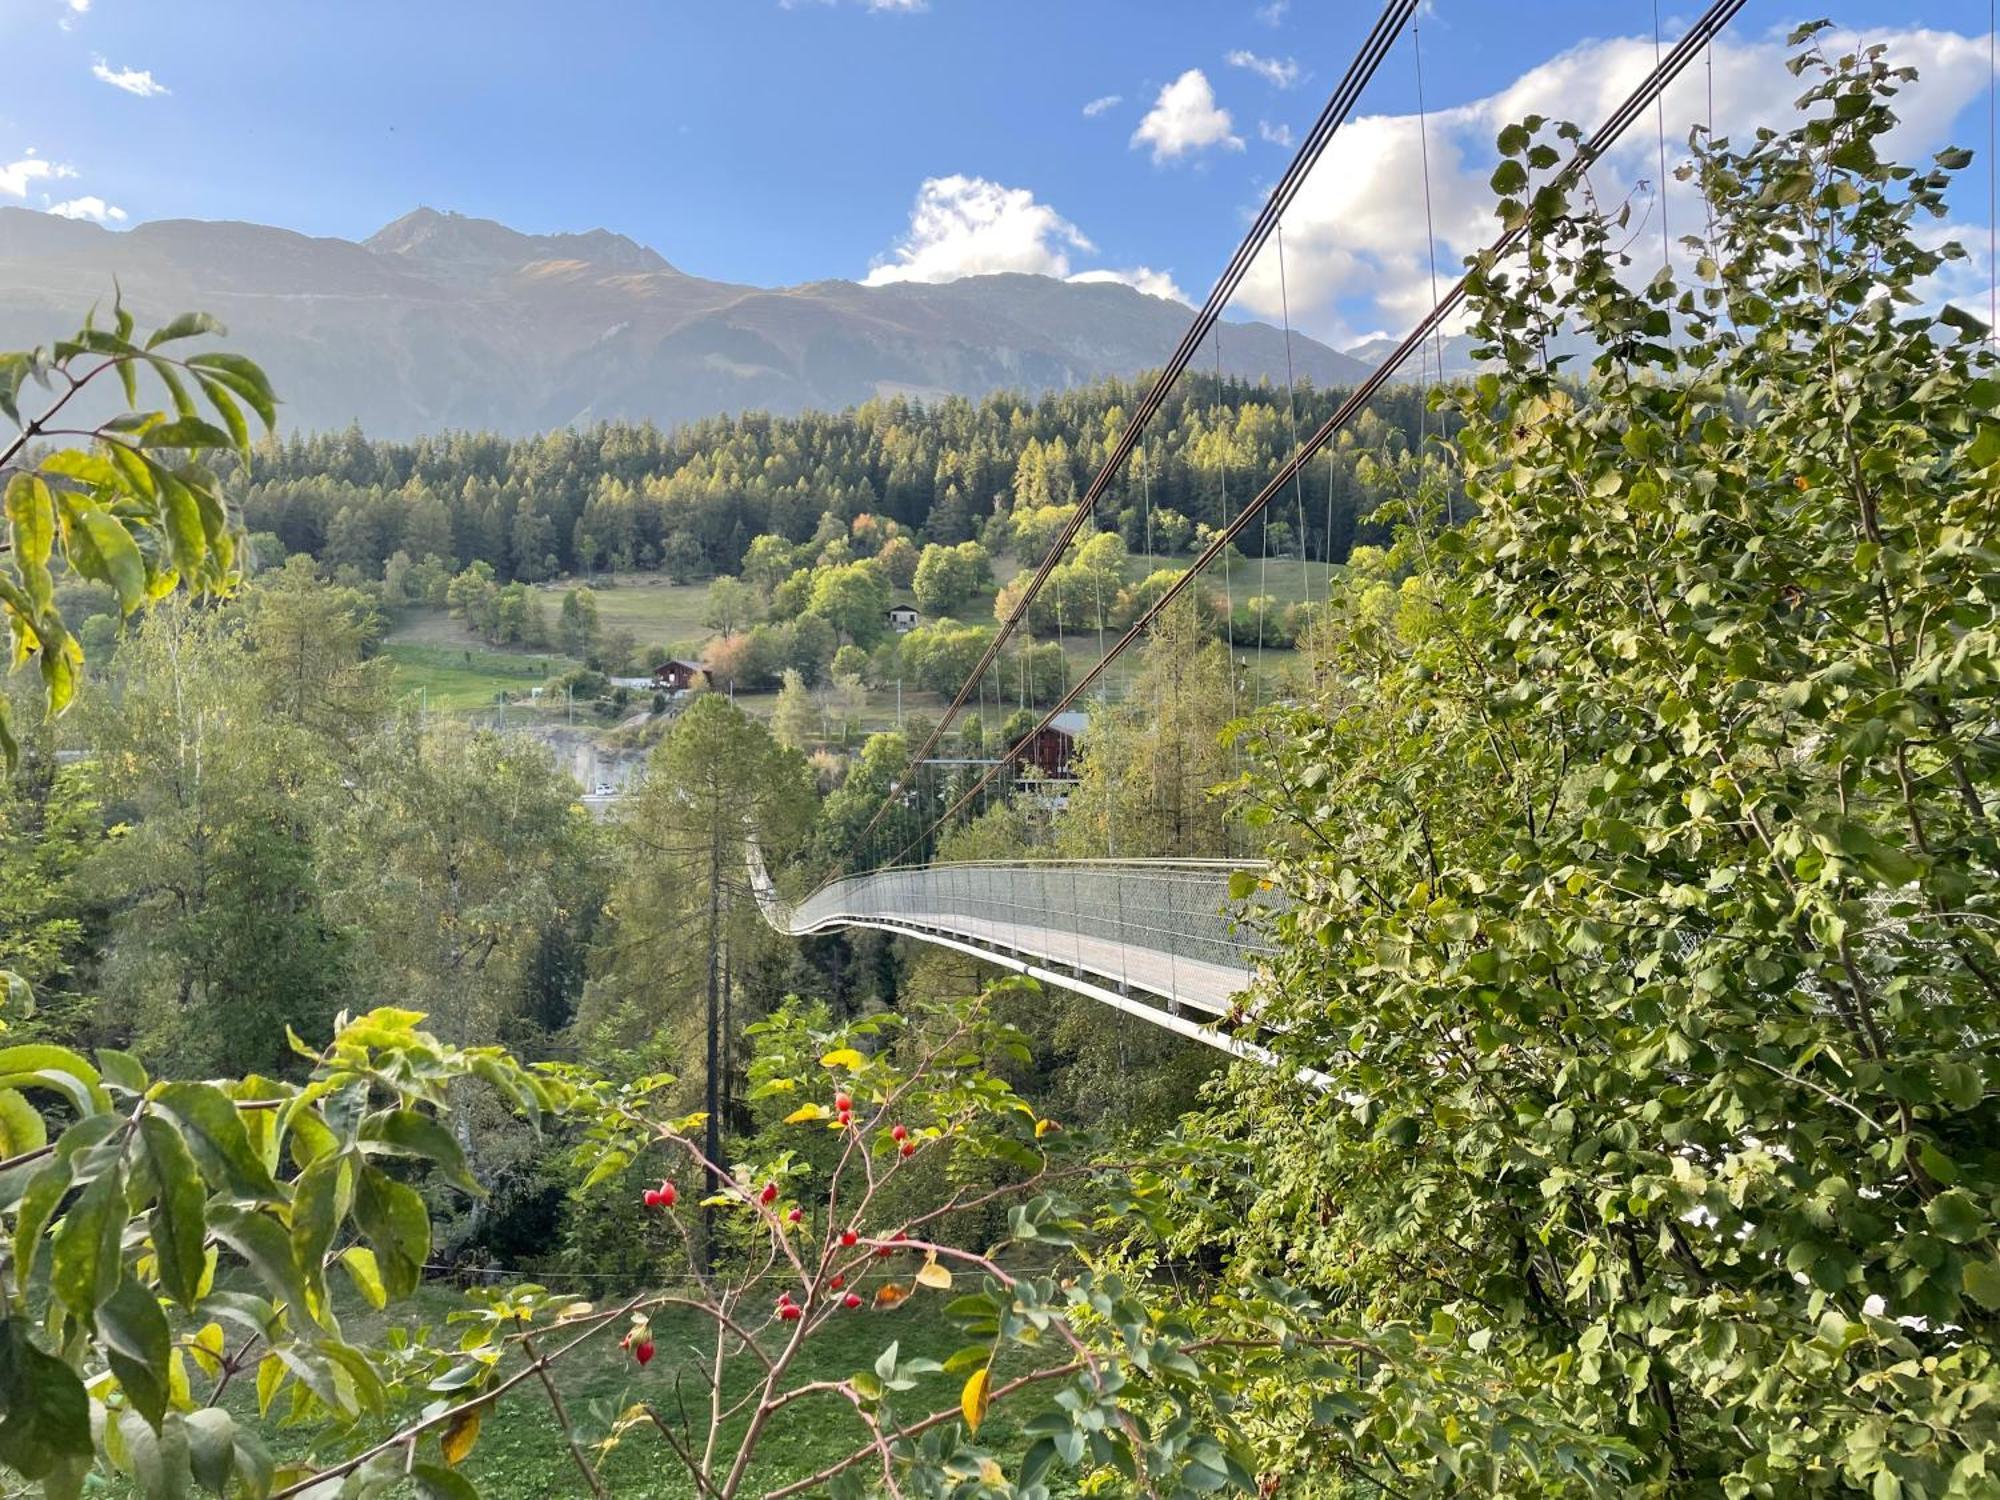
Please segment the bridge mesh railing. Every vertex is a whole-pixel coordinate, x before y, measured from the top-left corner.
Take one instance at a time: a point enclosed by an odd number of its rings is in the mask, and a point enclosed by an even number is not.
[[[753,874],[768,915],[779,928],[799,935],[864,922],[938,931],[1166,993],[1177,986],[1159,981],[1159,959],[1205,965],[1240,973],[1246,985],[1260,958],[1270,951],[1252,926],[1237,919],[1244,904],[1229,897],[1230,876],[1245,865],[1222,862],[1076,861],[938,864],[845,877],[829,883],[795,904],[781,902],[753,858]]]

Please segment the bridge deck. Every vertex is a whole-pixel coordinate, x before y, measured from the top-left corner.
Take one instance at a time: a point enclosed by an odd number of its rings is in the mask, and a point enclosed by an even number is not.
[[[977,945],[1007,951],[1047,964],[1085,971],[1121,990],[1136,989],[1218,1016],[1227,1011],[1232,997],[1251,987],[1256,973],[1248,966],[1229,966],[1154,948],[1131,946],[1107,937],[1060,928],[993,919],[946,911],[904,911],[875,917],[872,921],[885,928],[957,937]]]
[[[832,881],[796,904],[779,896],[753,843],[748,850],[749,875],[765,920],[776,930],[796,937],[858,926],[902,934],[1016,970],[1242,1059],[1279,1066],[1270,1049],[1211,1022],[1230,1013],[1235,997],[1250,989],[1267,951],[1233,916],[1229,876],[1245,866],[1193,861],[1057,861],[951,864],[886,870]],[[1299,1081],[1316,1090],[1329,1086],[1325,1076],[1312,1069],[1295,1069]]]

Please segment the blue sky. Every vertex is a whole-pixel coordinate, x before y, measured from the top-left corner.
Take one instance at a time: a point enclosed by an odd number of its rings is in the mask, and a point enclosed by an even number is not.
[[[1202,294],[1380,7],[1365,0],[604,0],[0,0],[0,41],[16,83],[0,106],[0,200],[97,216],[118,227],[165,217],[240,218],[357,239],[420,203],[498,219],[530,231],[610,227],[651,245],[685,271],[772,285],[828,277],[937,279],[993,268],[1118,275],[1157,290]],[[1652,0],[1430,0],[1421,30],[1441,264],[1450,268],[1485,230],[1483,150],[1507,108],[1525,101],[1592,118],[1651,56]],[[1363,104],[1374,125],[1351,132],[1289,223],[1289,298],[1300,325],[1338,342],[1405,322],[1428,277],[1415,158],[1415,56],[1406,38]],[[1987,125],[1986,0],[1868,0],[1839,7],[1842,26],[1878,28],[1929,74],[1905,144],[1931,151],[1947,137],[1984,149]],[[1753,0],[1718,63],[1719,115],[1745,126],[1789,95],[1775,40],[1798,11]],[[1984,170],[1968,174],[1953,220],[1985,230]],[[1260,267],[1244,300],[1249,312],[1278,313],[1275,267]],[[1692,81],[1675,101],[1672,140],[1700,92]],[[1669,42],[1695,7],[1661,7]],[[1648,139],[1624,163],[1635,177],[1655,144]]]

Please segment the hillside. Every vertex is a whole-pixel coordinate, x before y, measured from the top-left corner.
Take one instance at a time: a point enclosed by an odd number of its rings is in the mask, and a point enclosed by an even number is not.
[[[359,243],[241,222],[157,221],[119,232],[22,209],[0,209],[0,347],[23,347],[68,333],[91,303],[109,301],[115,277],[142,321],[197,307],[224,318],[236,342],[264,362],[287,402],[287,427],[323,431],[354,423],[388,438],[457,428],[523,433],[611,418],[672,424],[732,411],[837,409],[885,394],[978,396],[1003,387],[1041,393],[1156,367],[1179,339],[1190,316],[1185,306],[1112,283],[1075,284],[1031,275],[994,275],[935,285],[905,283],[873,288],[838,279],[773,290],[689,276],[652,250],[611,232],[530,236],[493,222],[420,209]],[[1285,378],[1283,333],[1267,324],[1230,325],[1223,340],[1223,367],[1239,376]],[[1292,354],[1300,376],[1322,385],[1350,382],[1366,368],[1328,347],[1295,335]]]

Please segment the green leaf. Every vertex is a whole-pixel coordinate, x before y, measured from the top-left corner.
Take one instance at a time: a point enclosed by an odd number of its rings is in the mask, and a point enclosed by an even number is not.
[[[69,557],[85,575],[112,587],[118,596],[123,613],[131,614],[146,598],[146,566],[135,542],[122,523],[101,506],[65,496],[64,512],[68,521],[67,540]],[[79,537],[88,545],[78,547]]]
[[[143,1094],[150,1084],[150,1079],[144,1066],[130,1054],[114,1048],[96,1048],[94,1054],[103,1079],[134,1094]]]
[[[72,1170],[68,1156],[59,1154],[31,1176],[16,1212],[14,1247],[15,1279],[20,1299],[25,1306],[26,1293],[48,1225],[71,1185]]]
[[[156,330],[146,341],[145,349],[150,351],[168,342],[207,334],[226,335],[226,328],[210,314],[196,312],[182,314]]]
[[[146,449],[168,449],[201,451],[232,448],[233,444],[229,434],[199,417],[184,415],[173,421],[160,424],[147,430],[140,438],[141,446]]]
[[[186,1415],[184,1422],[188,1437],[191,1470],[197,1483],[217,1497],[225,1496],[236,1465],[237,1428],[234,1418],[224,1408],[204,1407]]]
[[[478,1490],[464,1475],[452,1469],[428,1463],[417,1463],[410,1471],[419,1497],[423,1500],[478,1500]]]
[[[210,1229],[216,1238],[243,1259],[274,1298],[287,1304],[293,1312],[295,1324],[311,1315],[311,1304],[286,1231],[275,1219],[253,1209],[232,1205],[214,1205],[209,1212]]]
[[[1962,1274],[1965,1294],[1990,1311],[2000,1311],[2000,1260],[1988,1259],[1967,1261]]]
[[[206,1195],[197,1164],[179,1128],[171,1120],[150,1111],[140,1117],[139,1130],[142,1156],[154,1180],[156,1195],[149,1225],[161,1282],[170,1295],[184,1307],[192,1309],[197,1299],[204,1270],[205,1213]]]
[[[64,1459],[88,1459],[93,1453],[89,1399],[80,1379],[67,1364],[41,1351],[30,1339],[26,1325],[19,1319],[0,1320],[0,1412],[0,1462],[30,1481],[40,1479]]]
[[[411,1188],[393,1179],[372,1164],[363,1168],[356,1186],[354,1217],[376,1254],[383,1285],[390,1296],[400,1301],[415,1290],[430,1249],[430,1224],[421,1197]]]
[[[116,1288],[122,1275],[121,1242],[128,1216],[123,1165],[101,1172],[70,1205],[51,1238],[51,1286],[60,1301],[79,1319],[87,1321]]]
[[[345,1154],[319,1159],[299,1175],[293,1186],[290,1232],[294,1256],[310,1287],[318,1294],[324,1287],[324,1262],[335,1233],[347,1209],[348,1181],[351,1165]]]
[[[210,378],[225,385],[239,397],[257,414],[267,430],[275,427],[277,401],[269,381],[261,367],[245,356],[224,352],[205,352],[191,356],[186,362],[189,366],[200,370]]]
[[[485,1196],[485,1189],[470,1175],[462,1149],[448,1129],[433,1117],[412,1109],[396,1109],[372,1114],[362,1124],[360,1138],[403,1153],[429,1159],[438,1165],[448,1181],[472,1196]]]
[[[207,551],[207,540],[199,503],[196,497],[177,477],[162,473],[160,480],[162,518],[174,564],[184,575],[192,578],[198,573]]]
[[[1508,159],[1501,162],[1492,175],[1489,186],[1496,195],[1503,198],[1516,195],[1526,188],[1529,180],[1527,170],[1519,161]]]
[[[1953,1188],[1934,1197],[1925,1207],[1925,1218],[1941,1237],[1953,1243],[1968,1243],[1989,1232],[1991,1227],[1972,1196],[1961,1188]]]
[[[170,1328],[156,1298],[135,1279],[124,1278],[98,1311],[98,1325],[110,1367],[131,1403],[157,1431],[168,1406],[168,1366],[172,1345]]]
[[[130,1460],[132,1472],[147,1500],[179,1500],[186,1495],[191,1474],[191,1456],[188,1435],[177,1413],[165,1421],[157,1432],[135,1411],[128,1410],[118,1417],[118,1432]]]
[[[202,1171],[213,1185],[240,1198],[275,1202],[281,1195],[276,1183],[251,1144],[234,1101],[210,1084],[178,1082],[162,1086],[156,1101],[179,1121]]]

